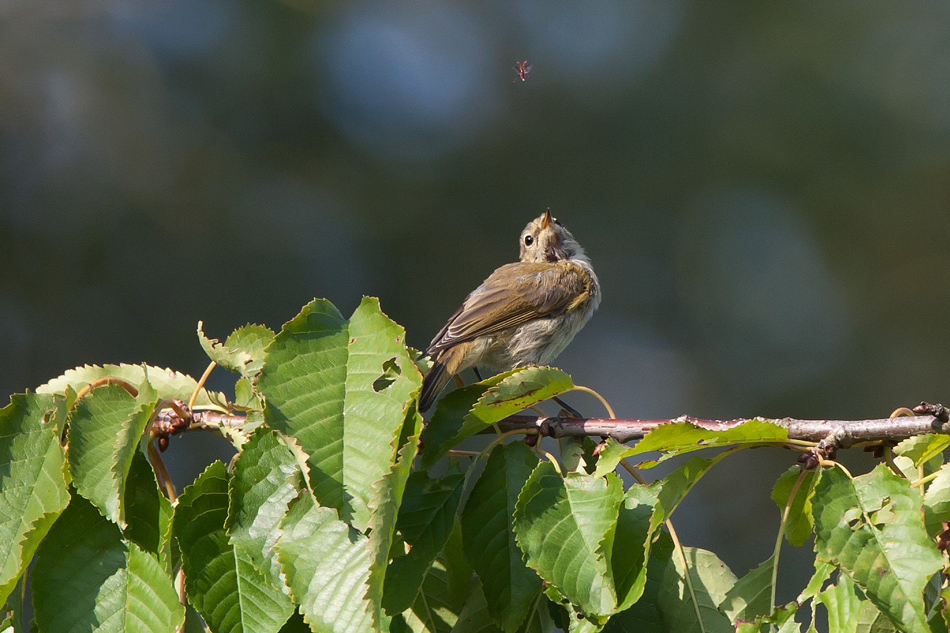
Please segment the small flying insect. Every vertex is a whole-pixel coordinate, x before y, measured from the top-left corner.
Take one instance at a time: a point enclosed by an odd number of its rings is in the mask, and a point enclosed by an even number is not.
[[[516,62],[516,67],[514,67],[522,81],[525,81],[528,74],[531,70],[532,66],[528,64],[527,60],[520,62]],[[516,79],[512,81],[518,81]]]

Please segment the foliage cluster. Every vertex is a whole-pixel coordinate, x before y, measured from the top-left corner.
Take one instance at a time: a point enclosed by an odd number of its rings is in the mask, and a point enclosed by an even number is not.
[[[808,472],[794,466],[777,481],[773,496],[783,517],[774,555],[740,579],[712,552],[679,544],[670,519],[682,499],[710,468],[738,449],[787,441],[785,430],[759,421],[717,433],[678,423],[661,427],[632,448],[608,441],[595,452],[593,440],[561,442],[558,458],[513,436],[497,435],[473,451],[458,451],[459,444],[508,416],[573,388],[571,377],[554,368],[524,368],[504,373],[444,395],[426,426],[415,407],[425,361],[405,345],[405,331],[381,312],[377,301],[366,298],[348,320],[324,300],[314,300],[276,334],[260,326],[245,326],[220,343],[198,334],[212,361],[238,374],[233,402],[203,388],[191,376],[146,366],[79,367],[29,393],[16,395],[0,413],[0,599],[8,627],[21,631],[27,583],[37,631],[246,631],[531,633],[555,630],[631,632],[815,630],[817,618],[831,631],[946,631],[946,555],[935,543],[950,518],[950,467],[943,463],[946,436],[918,436],[894,448],[894,458],[858,478],[833,463]],[[244,411],[247,423],[225,434],[240,452],[231,465],[212,463],[173,503],[160,487],[150,422],[174,399],[192,400],[194,410]],[[774,587],[782,540],[802,547],[814,536],[815,575],[794,603],[775,605]],[[720,449],[713,457],[690,457],[665,478],[626,486],[615,470],[640,454],[639,469],[699,449]],[[660,460],[641,461],[646,451],[660,451]],[[87,387],[104,376],[124,380]],[[183,578],[184,607],[175,579]]]

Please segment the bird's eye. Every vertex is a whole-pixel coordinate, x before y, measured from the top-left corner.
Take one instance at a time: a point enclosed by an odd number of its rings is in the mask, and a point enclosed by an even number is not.
[[[524,238],[524,245],[530,247],[534,242],[534,237],[530,235],[526,235]]]
[[[558,220],[554,220],[554,223],[558,226],[563,228],[563,224],[559,221]]]

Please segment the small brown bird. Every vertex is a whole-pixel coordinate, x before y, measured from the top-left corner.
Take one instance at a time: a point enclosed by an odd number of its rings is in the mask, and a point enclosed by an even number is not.
[[[570,342],[598,307],[601,297],[600,285],[585,251],[561,223],[552,217],[549,210],[529,223],[520,236],[520,261],[504,265],[496,270],[466,298],[462,306],[434,338],[424,353],[435,361],[424,379],[419,401],[420,412],[429,409],[452,376],[472,366],[483,366],[502,371],[515,367],[550,363]]]

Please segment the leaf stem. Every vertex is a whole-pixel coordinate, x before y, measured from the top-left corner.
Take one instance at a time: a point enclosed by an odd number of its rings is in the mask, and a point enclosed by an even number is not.
[[[791,439],[787,439],[782,442],[782,444],[786,444],[804,447],[809,449],[814,447],[816,444],[815,442],[804,440]]]
[[[516,430],[509,431],[502,433],[495,438],[481,451],[477,455],[477,460],[484,458],[495,446],[508,437],[516,435],[533,435],[539,432],[535,429],[518,429]]]
[[[893,411],[889,417],[893,418],[901,416],[905,416],[912,417],[916,415],[916,413],[910,409],[906,407],[899,407]]]
[[[152,466],[155,472],[160,485],[161,485],[166,497],[174,504],[177,498],[174,485],[160,455],[151,439],[149,439],[147,446],[147,455]]]
[[[560,476],[563,477],[564,475],[562,471],[559,463],[555,457],[549,452],[542,449],[538,448],[536,452],[542,455],[551,462]]]
[[[445,456],[450,457],[477,457],[481,454],[477,451],[472,451],[457,449],[450,449],[445,452]]]
[[[909,485],[913,488],[919,487],[933,480],[938,476],[940,471],[933,472],[929,475],[922,477],[915,481]]]
[[[688,589],[700,629],[704,633],[706,629],[703,622],[689,570],[688,562],[687,562],[684,551],[671,522],[668,518],[666,524],[674,544],[674,549],[678,554],[682,562],[684,571],[684,579]]]
[[[126,381],[115,377],[103,377],[92,381],[83,387],[78,391],[75,399],[72,405],[74,407],[77,402],[89,393],[95,388],[108,384],[114,384],[121,387],[134,397],[138,397],[138,390],[132,385]]]
[[[883,448],[883,455],[885,462],[891,471],[896,475],[902,478],[906,479],[906,475],[902,472],[896,464],[893,458],[892,449],[890,445],[885,444]]]
[[[780,553],[789,514],[796,495],[807,472],[803,468],[799,476],[791,490],[786,504],[784,508],[776,542],[773,553],[773,566],[771,583],[770,614],[774,614],[776,606],[776,591],[778,568]]]
[[[208,378],[211,372],[217,364],[213,361],[212,361],[201,376],[188,402],[188,409],[193,411],[194,404],[201,389]]]
[[[597,398],[603,405],[611,419],[615,419],[616,417],[614,411],[606,399],[593,389],[583,386],[576,385],[563,393],[566,393],[572,391],[579,391],[587,393]]]
[[[635,467],[629,463],[627,459],[622,458],[619,463],[635,480],[642,485],[649,485],[647,481],[646,481]]]
[[[846,474],[849,479],[853,480],[854,478],[850,472],[844,465],[839,462],[833,460],[819,459],[819,465],[827,467],[838,467]]]

